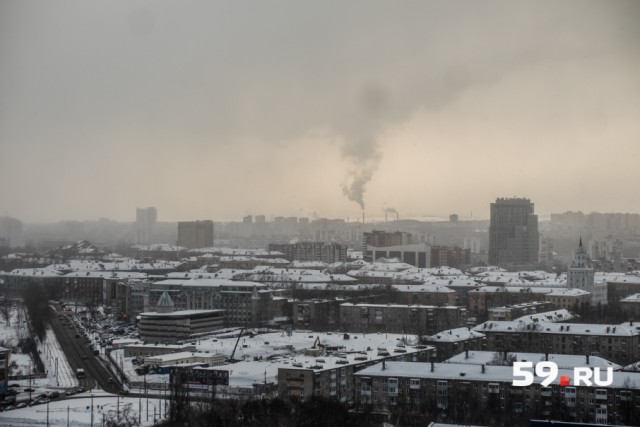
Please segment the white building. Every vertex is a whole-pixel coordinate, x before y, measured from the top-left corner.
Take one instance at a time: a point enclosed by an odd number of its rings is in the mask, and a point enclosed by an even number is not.
[[[589,263],[588,255],[582,243],[582,239],[580,239],[579,246],[575,253],[575,258],[568,270],[567,277],[567,284],[568,288],[576,288],[584,290],[591,294],[591,306],[603,305],[607,305],[607,287],[606,283],[595,283],[595,272]]]

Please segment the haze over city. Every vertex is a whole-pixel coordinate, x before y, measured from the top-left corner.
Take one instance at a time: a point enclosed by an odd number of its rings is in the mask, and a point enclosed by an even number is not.
[[[462,217],[489,218],[489,203],[501,196],[524,196],[533,200],[540,215],[569,210],[639,212],[640,206],[628,190],[639,180],[640,104],[640,2],[415,2],[396,4],[381,2],[168,2],[164,1],[91,3],[62,1],[53,3],[3,2],[0,6],[0,190],[0,213],[31,222],[105,218],[132,220],[135,206],[157,206],[163,221],[196,218],[230,219],[252,214],[360,218],[363,208],[371,217],[382,217],[384,209],[394,208],[404,217],[443,217],[456,212]]]

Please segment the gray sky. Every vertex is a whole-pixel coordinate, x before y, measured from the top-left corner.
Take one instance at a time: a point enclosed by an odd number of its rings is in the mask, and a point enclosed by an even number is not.
[[[394,2],[360,1],[282,1],[152,1],[66,2],[4,1],[0,5],[0,211],[28,222],[106,217],[133,221],[136,207],[157,206],[160,220],[207,218],[222,220],[253,214],[295,216],[360,217],[363,204],[368,216],[384,216],[383,209],[396,208],[402,217],[444,216],[456,212],[462,217],[488,218],[489,204],[499,196],[530,197],[540,215],[569,210],[640,212],[640,201],[635,194],[640,173],[640,2],[626,1],[438,1]]]

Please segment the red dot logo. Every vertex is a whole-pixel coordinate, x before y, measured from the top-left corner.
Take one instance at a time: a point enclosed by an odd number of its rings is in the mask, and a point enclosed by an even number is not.
[[[570,385],[570,377],[568,376],[561,376],[560,379],[560,385],[564,387]]]

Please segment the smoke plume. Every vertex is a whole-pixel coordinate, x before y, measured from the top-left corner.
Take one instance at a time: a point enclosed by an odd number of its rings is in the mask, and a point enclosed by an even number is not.
[[[351,161],[353,165],[342,186],[343,194],[350,200],[358,203],[361,209],[365,209],[364,195],[367,185],[371,180],[378,167],[381,157],[375,134],[389,119],[390,102],[387,91],[379,85],[371,85],[363,89],[358,100],[359,108],[352,124],[346,132],[346,137],[342,150],[343,157]]]

